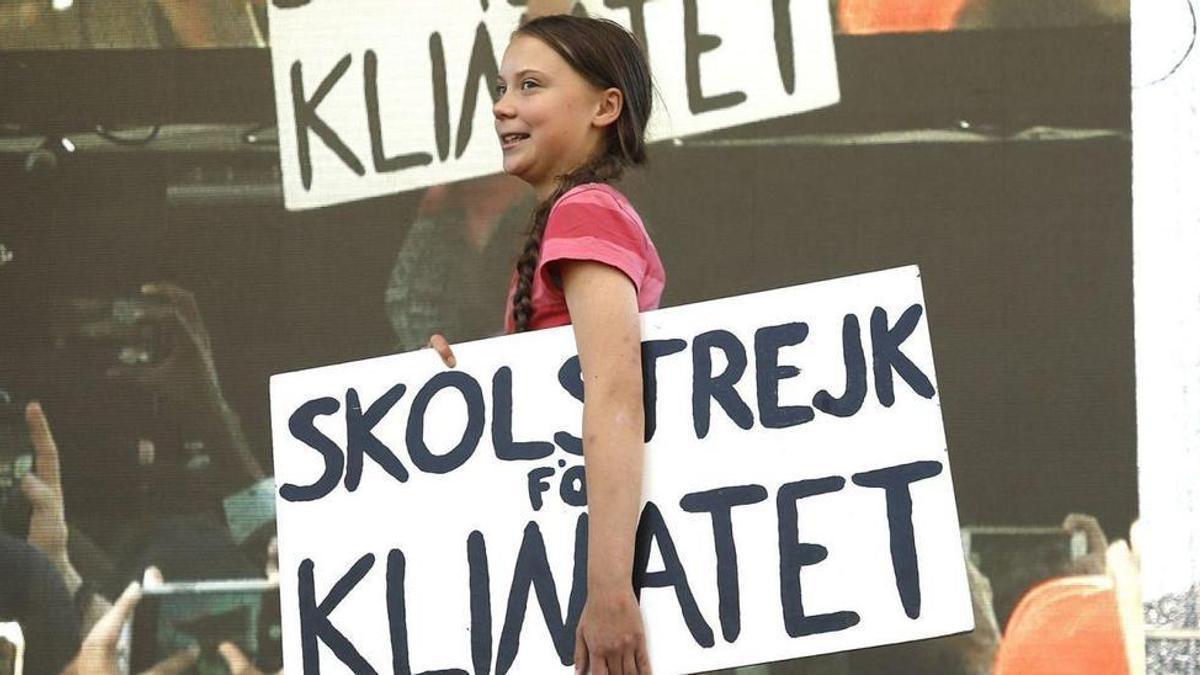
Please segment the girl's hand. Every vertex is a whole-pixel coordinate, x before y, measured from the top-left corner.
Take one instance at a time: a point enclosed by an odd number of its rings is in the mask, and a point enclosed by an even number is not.
[[[456,360],[449,344],[445,337],[440,334],[433,334],[429,340],[428,347],[435,349],[440,356],[447,367],[453,368],[456,364]]]
[[[582,613],[576,634],[575,657],[575,671],[577,675],[588,673],[595,675],[650,675],[651,671],[640,609],[631,585],[622,589],[594,594],[590,593]]]

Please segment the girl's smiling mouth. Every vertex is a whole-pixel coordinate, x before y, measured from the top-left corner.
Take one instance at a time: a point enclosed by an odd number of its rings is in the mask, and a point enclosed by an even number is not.
[[[502,134],[500,137],[502,149],[510,149],[529,137],[529,134],[517,133],[511,133],[507,134]]]

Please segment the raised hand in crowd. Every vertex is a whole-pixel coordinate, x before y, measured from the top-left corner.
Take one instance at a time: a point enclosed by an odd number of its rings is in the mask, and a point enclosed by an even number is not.
[[[58,450],[48,423],[39,403],[33,401],[25,408],[26,420],[35,450],[35,472],[25,475],[20,487],[32,506],[29,528],[28,541],[48,557],[60,574],[69,593],[76,598],[76,604],[81,610],[82,625],[84,633],[108,611],[110,605],[103,597],[90,591],[69,558],[68,547],[69,530],[66,522],[63,494],[61,485]],[[78,597],[80,593],[86,593],[85,597]]]
[[[143,301],[131,304],[128,316],[115,316],[85,325],[83,329],[93,335],[121,340],[136,345],[149,327],[165,339],[165,353],[150,359],[145,363],[113,364],[106,374],[112,378],[123,379],[137,384],[156,395],[166,411],[180,417],[193,416],[205,419],[217,418],[227,407],[213,360],[211,340],[193,294],[187,290],[169,283],[147,283],[140,288]]]
[[[232,675],[264,675],[236,645],[226,641],[218,646],[218,652],[226,662]],[[268,580],[277,582],[279,578],[278,551],[278,542],[277,537],[272,537],[268,545],[265,573]],[[282,669],[278,675],[282,675]]]
[[[963,672],[973,675],[989,675],[1001,638],[1001,634],[993,604],[993,591],[989,580],[968,558],[966,565],[971,596],[975,628],[969,633],[946,638],[947,644],[958,653]]]
[[[138,297],[115,300],[75,299],[55,330],[76,339],[99,341],[120,346],[121,360],[106,367],[105,377],[141,388],[155,400],[156,411],[177,426],[186,450],[215,464],[212,474],[221,483],[215,486],[222,494],[229,494],[265,475],[249,448],[237,416],[224,397],[213,358],[211,340],[193,293],[174,284],[158,282],[143,284]]]
[[[225,660],[228,665],[231,675],[264,675],[245,655],[235,644],[226,642],[221,644],[218,648],[218,651]],[[282,675],[282,669],[277,675]]]
[[[994,597],[991,582],[967,557],[965,561],[975,629],[970,632],[917,641],[882,646],[849,652],[844,655],[848,660],[846,673],[880,675],[886,673],[952,673],[959,675],[991,675],[994,662],[1001,643],[1001,632],[994,607]],[[819,673],[836,672],[827,664],[814,664],[816,669],[808,672]]]
[[[132,616],[134,610],[142,595],[141,584],[134,583],[128,586],[112,607],[97,623],[84,640],[77,658],[63,671],[62,675],[122,675],[120,638],[123,626]],[[146,671],[141,675],[179,675],[189,670],[199,658],[199,648],[191,647],[175,654]]]
[[[1106,557],[1109,546],[1108,540],[1097,518],[1087,514],[1073,513],[1065,517],[1062,528],[1070,532],[1082,532],[1085,537],[1087,548],[1087,553],[1073,562],[1068,574],[1077,575],[1105,574],[1107,569],[1106,562]]]
[[[265,567],[265,574],[268,581],[279,582],[278,542],[277,536],[273,536],[270,540],[267,549],[267,557]]]

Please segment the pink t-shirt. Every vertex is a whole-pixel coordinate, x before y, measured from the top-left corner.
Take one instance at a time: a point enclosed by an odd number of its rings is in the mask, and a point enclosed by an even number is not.
[[[665,270],[641,219],[622,193],[608,184],[589,183],[573,187],[554,204],[549,215],[532,287],[532,316],[529,329],[538,329],[571,324],[564,292],[552,275],[556,262],[564,259],[598,261],[619,269],[629,277],[636,289],[639,312],[658,308],[665,285]],[[512,297],[515,291],[517,278],[515,270],[509,287],[505,318],[505,333],[513,333],[515,328],[512,316]]]

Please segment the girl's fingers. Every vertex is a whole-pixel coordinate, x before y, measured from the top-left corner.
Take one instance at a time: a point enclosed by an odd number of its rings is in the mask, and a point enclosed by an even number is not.
[[[435,349],[447,366],[453,368],[456,364],[456,360],[446,338],[439,334],[434,334],[430,339],[429,346]]]
[[[60,490],[59,460],[57,448],[48,423],[39,402],[33,401],[26,406],[26,420],[35,450],[36,471],[38,478],[56,493]]]
[[[588,652],[587,647],[582,635],[577,632],[576,636],[574,662],[576,675],[586,675],[588,667]]]
[[[638,675],[652,675],[652,671],[648,654],[644,641],[639,647],[636,654],[637,671]]]
[[[622,657],[622,670],[625,675],[640,675],[640,671],[636,663],[635,651],[631,650],[626,652]]]

